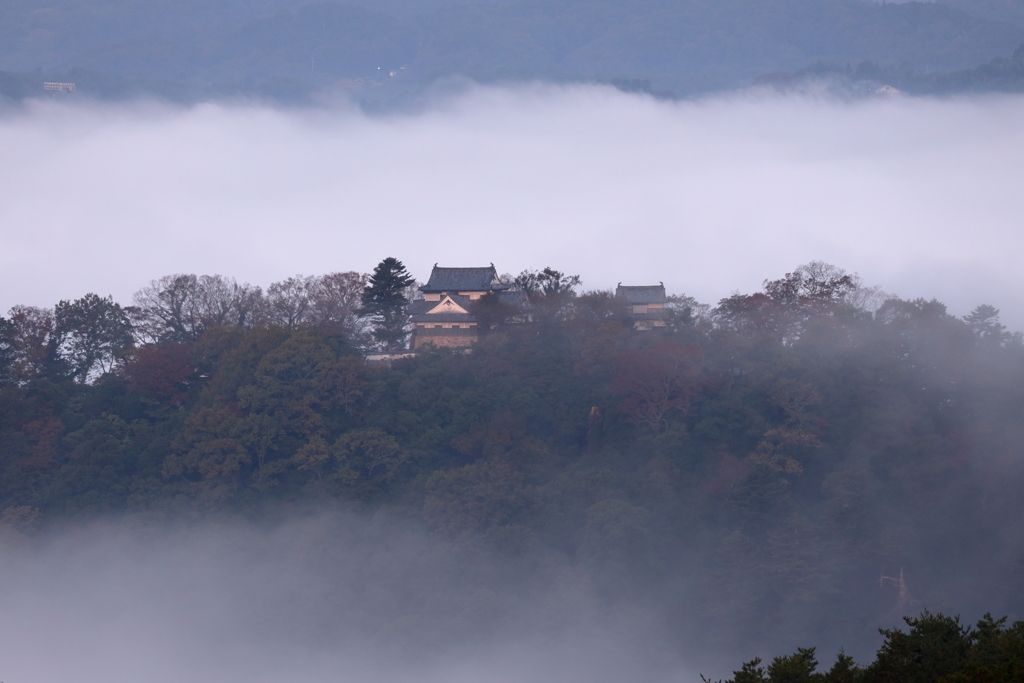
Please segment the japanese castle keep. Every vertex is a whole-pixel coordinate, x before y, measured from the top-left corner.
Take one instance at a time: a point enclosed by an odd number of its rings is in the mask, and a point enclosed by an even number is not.
[[[424,298],[411,303],[409,310],[413,335],[411,349],[415,350],[427,345],[450,347],[466,347],[478,340],[478,320],[471,312],[471,303],[489,294],[513,297],[519,292],[509,292],[512,286],[501,281],[492,263],[489,267],[475,268],[451,268],[434,266],[428,282],[419,288]]]

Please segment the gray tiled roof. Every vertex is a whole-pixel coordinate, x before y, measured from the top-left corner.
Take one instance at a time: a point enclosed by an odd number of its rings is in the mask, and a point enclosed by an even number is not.
[[[427,283],[419,288],[421,292],[442,292],[502,290],[508,289],[510,285],[502,284],[493,284],[497,278],[496,268],[492,265],[488,267],[476,268],[451,268],[434,266],[429,279]]]
[[[625,299],[626,302],[632,305],[638,305],[656,303],[666,303],[666,297],[665,289],[663,284],[647,286],[623,286],[619,284],[616,290],[616,297]]]
[[[427,311],[436,306],[440,302],[434,301],[426,301],[422,299],[417,299],[410,303],[407,309],[407,314],[411,316],[423,314]]]

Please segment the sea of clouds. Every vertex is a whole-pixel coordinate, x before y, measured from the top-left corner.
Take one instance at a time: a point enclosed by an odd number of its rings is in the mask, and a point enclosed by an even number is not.
[[[151,279],[174,272],[223,273],[261,286],[292,275],[371,269],[384,256],[400,257],[422,281],[433,263],[456,266],[494,263],[503,273],[549,265],[581,275],[590,289],[663,281],[669,290],[712,302],[815,259],[833,262],[902,297],[937,297],[961,315],[982,301],[1000,307],[1012,328],[1024,328],[1021,218],[1024,214],[1024,97],[921,99],[902,97],[847,101],[810,94],[739,93],[676,103],[601,87],[526,85],[513,88],[474,87],[406,112],[369,115],[346,103],[296,111],[249,104],[206,104],[183,108],[151,103],[40,102],[0,112],[0,313],[15,304],[48,305],[92,291],[126,302]],[[368,519],[327,515],[262,527],[212,523],[168,531],[92,525],[34,539],[0,537],[0,681],[23,681],[492,681],[695,680],[696,672],[641,614],[618,614],[594,598],[578,575],[518,576],[516,570],[437,545],[417,529],[377,527]],[[488,577],[469,586],[466,576]]]
[[[1012,328],[1024,329],[1022,249],[1024,98],[1009,96],[931,99],[898,96],[848,101],[825,96],[750,91],[674,103],[603,87],[534,85],[470,88],[404,112],[370,115],[346,103],[296,111],[252,104],[204,104],[182,108],[156,104],[35,103],[0,113],[0,311],[15,304],[48,305],[92,291],[129,303],[132,293],[159,276],[176,272],[222,273],[260,286],[293,275],[371,269],[385,255],[400,258],[423,281],[434,263],[456,266],[495,264],[500,273],[549,266],[581,275],[588,289],[663,281],[668,289],[712,303],[736,291],[748,292],[810,260],[823,260],[860,273],[866,282],[906,298],[937,297],[962,316],[980,302],[996,305]]]
[[[486,552],[442,543],[410,524],[349,513],[325,511],[262,524],[220,520],[176,526],[95,521],[26,538],[2,529],[0,547],[0,679],[8,683],[181,683],[282,683],[616,683],[627,679],[664,683],[698,678],[680,664],[680,644],[641,612],[613,608],[594,598],[583,576],[562,565],[550,571],[489,557]]]

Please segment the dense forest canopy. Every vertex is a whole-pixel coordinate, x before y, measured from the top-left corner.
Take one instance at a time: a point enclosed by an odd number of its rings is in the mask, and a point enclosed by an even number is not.
[[[609,292],[582,291],[578,278],[550,269],[516,279],[529,290],[529,315],[480,304],[484,334],[469,353],[431,349],[385,367],[365,363],[362,351],[373,346],[373,323],[364,317],[368,276],[354,272],[291,278],[262,290],[222,276],[174,275],[155,280],[127,305],[93,294],[46,309],[16,306],[0,322],[0,521],[6,538],[28,537],[67,522],[100,517],[149,521],[220,514],[259,517],[331,504],[362,513],[385,512],[423,524],[438,540],[582,573],[594,595],[609,603],[647,604],[691,643],[845,646],[860,659],[874,646],[863,633],[923,608],[976,615],[988,610],[1024,615],[1024,546],[1020,528],[1024,413],[1024,344],[1000,324],[997,310],[983,304],[963,319],[949,314],[939,301],[890,298],[839,268],[815,262],[764,284],[762,292],[733,295],[710,307],[683,296],[671,297],[665,328],[634,330],[624,305]]]

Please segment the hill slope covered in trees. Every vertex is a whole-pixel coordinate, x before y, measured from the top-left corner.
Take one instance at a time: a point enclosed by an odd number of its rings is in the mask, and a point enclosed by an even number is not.
[[[417,520],[441,541],[483,548],[522,562],[571,567],[602,601],[649,605],[669,625],[687,625],[686,643],[813,642],[824,647],[866,648],[863,632],[923,607],[959,612],[1024,613],[1024,545],[1020,530],[1024,409],[1024,347],[987,305],[959,320],[938,301],[887,299],[835,268],[814,264],[765,285],[764,292],[731,296],[712,308],[678,296],[666,328],[635,332],[620,304],[606,292],[534,294],[529,324],[491,315],[487,333],[470,353],[429,351],[386,368],[366,365],[358,349],[367,333],[355,312],[365,276],[350,273],[280,282],[262,292],[220,277],[169,276],[140,292],[132,308],[93,295],[46,310],[16,307],[0,323],[0,521],[7,535],[30,535],[70,521],[105,516],[146,521],[226,513],[258,517],[328,504]]]
[[[881,3],[852,0],[665,1],[651,0],[470,2],[310,3],[282,0],[154,3],[141,1],[122,3],[59,1],[43,9],[22,1],[0,7],[0,70],[25,74],[40,89],[40,77],[74,79],[95,96],[133,90],[180,98],[213,97],[259,92],[297,101],[317,88],[337,89],[370,98],[387,98],[442,77],[456,75],[481,80],[553,79],[561,81],[639,79],[680,94],[746,85],[757,74],[796,70],[818,61],[841,64],[867,62],[924,73],[971,68],[1011,52],[1024,41],[1021,3]]]

